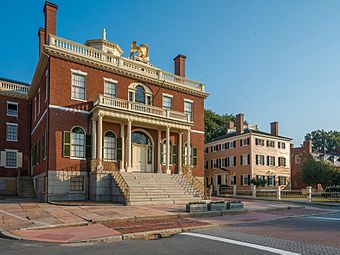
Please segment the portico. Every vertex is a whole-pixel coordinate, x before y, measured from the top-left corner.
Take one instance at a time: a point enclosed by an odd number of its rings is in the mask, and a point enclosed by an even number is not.
[[[108,162],[117,165],[117,170],[129,172],[172,173],[182,173],[183,159],[183,153],[185,151],[185,163],[190,165],[192,149],[190,145],[190,134],[192,123],[188,117],[183,113],[128,101],[99,96],[92,111],[92,145],[92,161],[91,170],[108,170]],[[110,161],[103,156],[103,151],[107,150],[107,146],[103,142],[106,138],[103,129],[103,122],[107,126],[113,125],[119,128],[119,132],[116,132],[114,151],[114,159]],[[184,143],[186,147],[184,151],[183,150]]]

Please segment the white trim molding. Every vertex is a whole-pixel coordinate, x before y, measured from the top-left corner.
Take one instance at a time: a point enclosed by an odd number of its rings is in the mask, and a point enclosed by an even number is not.
[[[78,70],[70,69],[72,73],[78,74],[81,75],[87,76],[87,73],[80,70]]]
[[[173,98],[173,95],[166,93],[162,93],[162,96],[170,97]]]
[[[104,77],[103,80],[109,82],[116,83],[117,85],[118,81],[111,78],[108,78]]]
[[[54,109],[56,109],[66,111],[78,113],[89,114],[91,113],[88,111],[76,109],[67,107],[54,105],[50,104],[49,107],[49,108]]]
[[[191,130],[192,134],[193,133],[205,134],[205,132],[204,131],[196,130]]]
[[[184,101],[187,102],[194,103],[194,101],[190,99],[186,99],[185,97]]]

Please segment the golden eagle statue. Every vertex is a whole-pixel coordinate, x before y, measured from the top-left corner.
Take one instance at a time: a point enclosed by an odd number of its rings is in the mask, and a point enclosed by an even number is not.
[[[130,54],[130,58],[134,58],[134,59],[145,63],[149,63],[149,54],[148,56],[149,51],[149,47],[148,45],[143,43],[138,46],[137,47],[136,41],[133,41],[131,45]],[[135,55],[136,52],[136,57]]]

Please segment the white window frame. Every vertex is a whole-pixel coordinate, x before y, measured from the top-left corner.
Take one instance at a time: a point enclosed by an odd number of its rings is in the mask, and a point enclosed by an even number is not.
[[[72,128],[70,132],[71,137],[70,142],[70,159],[86,160],[86,133],[84,128],[80,126],[76,126],[72,127]],[[84,142],[83,147],[84,153],[83,157],[72,156],[72,151],[74,144],[72,136],[73,132],[71,131],[75,128],[77,128],[77,127],[81,128],[83,131],[84,138]],[[78,146],[80,146],[79,144]]]
[[[218,167],[218,160],[217,159],[213,159],[213,169],[219,168]]]
[[[231,186],[235,185],[234,180],[234,175],[230,175],[229,178],[229,185]]]
[[[244,154],[240,156],[242,156],[242,164],[243,166],[248,165],[248,154]]]
[[[269,176],[268,177],[268,186],[274,186],[275,178],[275,176],[271,175]]]
[[[226,167],[226,158],[221,158],[221,167]]]
[[[18,104],[20,103],[17,102],[7,101],[7,116],[18,117],[18,113],[19,109]],[[16,105],[17,107],[16,115],[10,114],[8,112],[8,108],[9,104]]]
[[[110,78],[103,78],[104,82],[104,96],[110,97],[112,98],[116,98],[117,94],[117,87],[118,81],[116,80],[114,80]],[[106,89],[105,84],[106,83],[113,84],[115,88],[115,92],[114,96],[110,94],[106,94],[105,87]]]
[[[286,167],[287,165],[287,161],[285,157],[279,157],[278,160],[279,161],[278,164],[280,167]],[[282,159],[283,162],[281,162]],[[281,164],[282,163],[284,164]]]
[[[173,104],[173,95],[168,94],[164,93],[162,95],[162,108],[166,110],[172,110]],[[165,99],[170,99],[170,107],[169,107],[165,105]]]
[[[299,155],[295,155],[294,160],[295,158],[295,164],[300,164],[301,162],[301,156]]]
[[[248,181],[249,181],[248,176],[249,175],[242,175],[242,186],[249,186]],[[245,178],[247,180],[245,183]]]
[[[86,181],[85,176],[79,175],[75,176],[71,176],[69,182],[69,187],[70,193],[85,193],[86,187]],[[83,190],[71,190],[71,178],[82,178],[83,180]]]
[[[5,153],[6,157],[5,162],[5,166],[3,167],[13,169],[17,168],[18,164],[18,150],[9,149],[5,149]],[[16,166],[7,166],[7,152],[15,152],[16,154]]]
[[[71,99],[74,100],[85,102],[87,102],[86,97],[86,91],[87,77],[87,73],[85,72],[81,72],[83,71],[71,69]],[[72,81],[73,79],[73,75],[85,76],[84,77],[84,98],[86,99],[74,98],[73,95],[73,85]]]
[[[111,130],[107,130],[104,134],[103,141],[103,157],[104,161],[108,161],[115,162],[117,161],[117,137],[115,133]],[[106,146],[106,140],[105,140],[108,136],[105,135],[109,132],[110,132],[114,134],[114,139],[113,148],[109,147]],[[113,150],[113,159],[108,158],[106,157],[108,149]],[[85,153],[86,155],[86,150]]]
[[[185,108],[186,104],[186,103],[191,104],[191,111],[190,116],[191,116],[189,120],[191,121],[189,122],[193,122],[194,117],[193,115],[193,111],[194,101],[189,99],[184,99],[184,106],[183,104],[184,108],[184,113],[187,113],[186,109],[185,111],[186,107]]]
[[[16,123],[12,123],[6,122],[6,141],[13,142],[17,142],[18,140],[18,124]],[[15,141],[14,139],[9,139],[8,136],[8,126],[15,126],[16,128],[16,137]]]
[[[230,167],[234,167],[235,165],[234,156],[229,156],[229,165]]]
[[[269,156],[268,159],[268,166],[275,166],[275,156]]]

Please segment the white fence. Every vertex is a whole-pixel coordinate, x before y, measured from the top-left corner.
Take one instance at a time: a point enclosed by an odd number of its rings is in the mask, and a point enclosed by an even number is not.
[[[211,187],[210,193],[218,196],[237,197],[241,197],[250,198],[283,200],[292,201],[318,202],[323,202],[340,203],[340,192],[336,192],[316,191],[311,188],[313,187],[306,187],[305,189],[297,190],[282,190],[280,185],[275,189],[257,189],[256,186],[253,186],[249,189],[237,189],[236,185],[232,186],[221,186],[217,185],[215,193]]]

